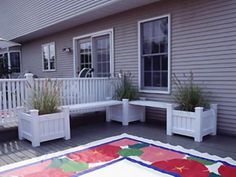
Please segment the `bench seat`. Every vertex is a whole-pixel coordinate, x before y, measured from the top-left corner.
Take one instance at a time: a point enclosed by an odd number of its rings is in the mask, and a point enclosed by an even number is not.
[[[69,108],[70,112],[79,111],[86,109],[104,108],[111,106],[119,105],[123,103],[121,101],[113,100],[108,100],[104,101],[101,101],[88,103],[84,103],[69,105],[65,106]]]

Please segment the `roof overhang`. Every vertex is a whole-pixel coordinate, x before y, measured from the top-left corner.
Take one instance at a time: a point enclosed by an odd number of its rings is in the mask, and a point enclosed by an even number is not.
[[[14,42],[6,40],[7,39],[0,38],[0,49],[3,49],[15,46],[20,46],[21,44]]]
[[[94,9],[91,9],[68,19],[64,19],[61,21],[54,24],[52,24],[36,31],[22,35],[13,39],[14,41],[19,42],[23,42],[35,39],[43,36],[52,34],[61,31],[86,23],[92,21],[108,16],[131,9],[146,5],[152,3],[156,2],[161,0],[128,0],[130,1],[124,0],[118,0],[109,4],[105,4],[104,6],[101,6]]]

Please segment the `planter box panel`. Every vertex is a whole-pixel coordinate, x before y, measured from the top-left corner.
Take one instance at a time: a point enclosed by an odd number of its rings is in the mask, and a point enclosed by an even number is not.
[[[137,106],[129,105],[129,112],[128,116],[129,118],[129,122],[131,122],[141,120],[141,117],[143,113],[143,106]]]
[[[173,115],[173,128],[175,129],[179,129],[192,131],[194,128],[194,122],[195,116],[193,112],[188,112],[176,110],[173,110],[172,117]]]
[[[122,113],[123,115],[122,109],[122,105],[114,105],[116,106],[111,106],[110,109],[111,120],[117,121],[121,122],[122,121],[121,117],[122,119]]]
[[[177,128],[173,128],[173,133],[180,134],[182,135],[191,137],[194,136],[194,131],[193,130],[189,130]]]

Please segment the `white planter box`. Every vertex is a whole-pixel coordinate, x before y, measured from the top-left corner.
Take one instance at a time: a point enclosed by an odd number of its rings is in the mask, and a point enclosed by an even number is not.
[[[26,139],[32,142],[32,146],[37,147],[35,146],[40,146],[40,143],[43,142],[55,139],[61,138],[65,138],[66,140],[70,139],[70,130],[69,109],[65,107],[61,109],[61,112],[50,114],[42,115],[38,115],[38,110],[30,110],[29,113],[25,113],[22,109],[22,108],[18,109],[18,115],[19,121],[18,128],[19,138],[20,140],[25,139]]]
[[[167,112],[167,133],[168,135],[172,135],[173,133],[193,137],[195,141],[200,142],[202,141],[203,136],[210,134],[212,135],[216,135],[217,114],[217,106],[216,104],[212,104],[209,110],[204,111],[202,107],[199,107],[195,108],[195,112],[189,112],[177,110],[175,110],[173,105],[169,104],[168,103]]]
[[[123,99],[122,101],[122,105],[118,105],[107,107],[106,112],[106,117],[108,122],[112,120],[120,122],[122,122],[123,125],[128,125],[129,123],[130,122],[137,121],[139,120],[144,122],[145,120],[145,107],[143,106],[138,106],[130,105],[128,99]]]

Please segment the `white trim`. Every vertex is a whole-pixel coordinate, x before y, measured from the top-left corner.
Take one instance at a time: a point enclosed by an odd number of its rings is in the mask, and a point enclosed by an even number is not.
[[[155,93],[166,94],[170,94],[171,84],[171,15],[169,14],[165,15],[164,15],[147,19],[139,21],[138,22],[138,61],[138,68],[139,76],[138,80],[139,84],[139,92],[148,93]],[[163,18],[167,18],[166,17],[168,18],[168,86],[167,91],[155,90],[143,90],[142,87],[142,82],[141,77],[142,79],[141,73],[142,75],[141,66],[141,25],[142,23],[151,21],[156,20]]]
[[[56,71],[56,47],[55,42],[48,42],[50,43],[45,43],[41,45],[41,52],[42,66],[42,71],[45,72],[52,72]],[[47,45],[54,45],[55,57],[55,69],[49,69],[45,70],[44,67],[43,51],[43,47],[45,46],[49,46]],[[49,66],[47,67],[50,67],[50,59],[49,57],[48,62]],[[50,54],[50,51],[49,52]]]
[[[114,30],[115,29],[112,28],[108,29],[96,32],[91,33],[84,35],[73,37],[73,72],[74,77],[77,77],[76,66],[76,58],[77,52],[76,41],[80,39],[87,38],[91,38],[100,36],[109,34],[108,35],[110,36],[110,69],[111,77],[114,77]]]

